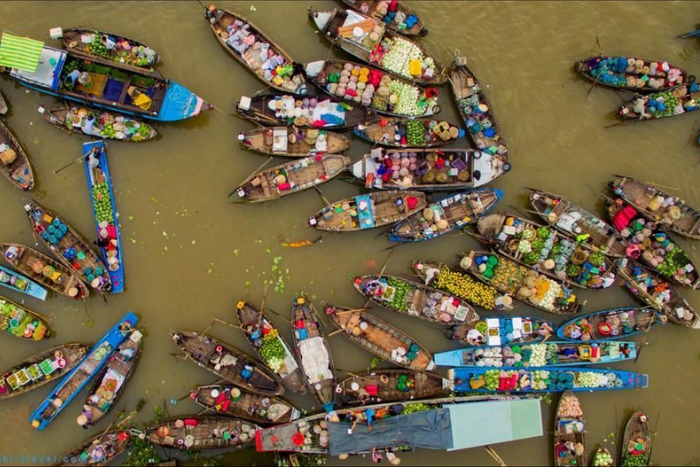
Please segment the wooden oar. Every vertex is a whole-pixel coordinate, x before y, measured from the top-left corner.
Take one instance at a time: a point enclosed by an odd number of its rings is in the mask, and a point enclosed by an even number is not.
[[[308,301],[306,302],[310,305],[309,306],[313,312],[317,317],[322,324],[323,324],[324,328],[328,326],[328,324],[322,314],[318,312],[318,311],[312,302]]]
[[[641,354],[642,349],[643,349],[647,339],[651,327],[655,321],[655,317],[656,315],[654,314],[647,325],[644,331],[644,336],[637,352],[637,354],[635,358],[635,362],[636,364]]]
[[[244,328],[240,326],[231,323],[215,317],[213,317],[212,320],[217,323],[226,325],[232,328],[240,330],[246,333],[246,334],[250,334],[250,332]]]
[[[54,176],[55,175],[68,168],[78,162],[83,161],[86,156],[81,155],[80,157],[74,160],[68,164],[58,169],[53,171]]]
[[[653,451],[654,441],[656,436],[661,413],[657,413],[657,419],[655,427],[651,437],[649,451],[648,455],[647,460],[650,466],[651,465],[652,451]]]
[[[486,447],[485,445],[485,449],[490,456],[502,467],[507,467],[507,465],[491,446],[487,445]]]
[[[326,207],[330,207],[331,205],[331,203],[327,200],[318,186],[316,186],[312,187],[316,190],[323,201],[326,205]]]
[[[335,331],[331,332],[331,333],[326,335],[326,336],[324,337],[329,338],[333,336],[342,332],[347,331],[343,328],[340,328]]]

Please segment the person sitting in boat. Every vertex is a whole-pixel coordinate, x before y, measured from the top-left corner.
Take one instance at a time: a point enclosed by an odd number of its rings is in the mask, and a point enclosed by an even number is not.
[[[117,43],[115,38],[107,34],[103,34],[101,37],[101,40],[106,49],[110,51],[114,49]]]
[[[93,136],[100,136],[100,132],[94,129],[94,127],[96,120],[94,114],[89,114],[83,121],[81,129],[85,134]],[[93,167],[91,164],[91,168],[99,166],[99,159],[95,156],[91,156],[97,159],[97,163]],[[95,146],[91,151],[90,155],[92,155],[94,151],[99,147]],[[92,164],[92,159],[90,159],[90,160]],[[101,150],[103,148],[99,148]]]
[[[80,76],[80,70],[76,69],[75,69],[65,76],[64,80],[64,84],[69,86],[70,88],[74,87],[76,82]]]
[[[543,322],[540,326],[537,332],[537,334],[543,338],[543,342],[546,342],[551,336],[553,332],[552,328],[547,322]]]
[[[481,345],[484,343],[484,337],[482,333],[476,329],[475,328],[469,330],[466,337],[467,341],[470,345],[476,346]]]

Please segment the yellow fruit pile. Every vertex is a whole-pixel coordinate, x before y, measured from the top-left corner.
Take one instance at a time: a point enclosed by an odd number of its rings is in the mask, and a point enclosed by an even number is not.
[[[496,289],[471,278],[466,274],[450,270],[449,267],[443,266],[440,271],[435,280],[431,285],[437,288],[450,293],[477,306],[490,310],[495,309],[495,301],[497,293]]]

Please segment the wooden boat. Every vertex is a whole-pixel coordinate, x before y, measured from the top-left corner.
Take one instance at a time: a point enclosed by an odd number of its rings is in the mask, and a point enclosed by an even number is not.
[[[427,199],[424,193],[413,191],[405,191],[383,191],[360,195],[338,201],[321,210],[309,219],[309,225],[321,230],[342,232],[347,231],[360,231],[393,224],[406,218],[411,215],[424,209],[427,205]]]
[[[451,382],[437,374],[433,373],[402,369],[384,369],[365,372],[349,377],[338,384],[336,391],[336,403],[340,406],[353,406],[384,402],[397,402],[409,400],[418,400],[436,397],[448,397],[451,392]]]
[[[95,30],[76,28],[63,30],[62,46],[75,54],[89,60],[97,58],[104,59],[120,64],[124,68],[139,72],[144,71],[153,71],[153,66],[160,62],[160,56],[151,48],[137,41],[117,35]],[[113,48],[108,49],[107,42],[114,42]]]
[[[543,367],[537,370],[521,369],[507,370],[502,376],[498,367],[480,367],[478,368],[455,368],[448,370],[448,378],[454,382],[454,391],[458,393],[548,393],[569,391],[580,392],[648,388],[649,375],[627,371],[596,368],[580,367],[559,368],[555,367]]]
[[[124,291],[125,281],[121,236],[119,230],[118,215],[116,207],[116,200],[108,164],[105,141],[93,141],[84,144],[82,149],[87,176],[87,183],[95,220],[98,241],[108,242],[107,246],[99,246],[103,262],[107,267],[111,285],[110,293],[120,293]]]
[[[700,210],[690,206],[679,197],[673,196],[658,189],[655,185],[622,176],[617,176],[610,184],[616,196],[621,197],[647,219],[656,223],[659,228],[666,229],[683,236],[695,239],[700,239]]]
[[[646,466],[651,465],[651,454],[653,438],[651,432],[648,422],[648,418],[643,412],[635,412],[627,422],[624,433],[621,448],[621,466],[632,465]]]
[[[236,305],[236,312],[240,325],[246,332],[246,337],[258,356],[284,385],[288,389],[296,393],[306,393],[304,378],[302,371],[289,345],[269,319],[267,319],[261,311],[246,301],[239,301]]]
[[[182,332],[172,333],[172,338],[188,359],[220,377],[235,385],[253,392],[269,396],[278,396],[284,394],[284,387],[277,379],[274,374],[251,357],[231,345],[207,335],[196,332],[186,331]],[[242,374],[246,370],[251,374],[246,379]]]
[[[4,115],[7,113],[8,109],[8,107],[5,99],[4,96],[0,90],[0,115]]]
[[[88,346],[78,343],[70,343],[48,349],[29,358],[0,373],[0,400],[10,398],[38,388],[62,376],[74,368],[83,358],[87,354]]]
[[[351,310],[328,305],[325,309],[325,313],[336,328],[344,330],[342,334],[355,343],[380,358],[407,369],[419,371],[432,371],[435,366],[431,353],[416,341],[398,329],[380,320],[371,314],[356,310]]]
[[[368,15],[376,19],[385,23],[386,27],[403,35],[410,36],[420,35],[421,37],[426,36],[428,32],[420,18],[403,2],[396,2],[395,6],[394,15],[388,16],[392,12],[387,7],[387,3],[380,0],[341,0],[351,8]],[[412,16],[416,19],[409,20],[407,25],[406,20]],[[384,19],[391,19],[388,23]]]
[[[0,148],[4,148],[0,153],[0,172],[14,185],[24,191],[29,191],[33,189],[35,181],[32,167],[27,155],[15,137],[6,125],[4,121],[0,118]]]
[[[303,71],[295,66],[295,62],[285,50],[244,16],[228,10],[219,9],[212,5],[207,11],[205,18],[210,23],[211,29],[218,41],[227,52],[259,79],[268,87],[283,92],[289,92],[297,94],[306,94],[307,88]],[[265,57],[261,60],[261,52],[266,49]],[[243,39],[255,39],[251,44]],[[281,74],[277,71],[280,67],[284,70]]]
[[[44,339],[50,337],[51,333],[49,326],[49,320],[35,312],[4,297],[0,296],[0,330],[16,337],[28,340],[39,341]]]
[[[564,281],[567,285],[586,289],[601,290],[615,284],[614,262],[602,253],[592,251],[588,246],[579,244],[557,230],[525,218],[510,214],[496,213],[479,218],[477,224],[479,240],[491,246],[500,254],[555,279]]]
[[[342,173],[350,164],[350,158],[339,154],[318,154],[282,164],[273,168],[265,169],[253,174],[229,195],[229,201],[261,202],[275,200],[326,183]]]
[[[146,428],[146,439],[152,444],[166,448],[171,448],[183,451],[200,451],[210,449],[238,449],[246,447],[255,439],[255,433],[260,427],[250,422],[232,418],[214,415],[196,415],[192,416],[181,416],[180,418],[168,420],[160,424]]]
[[[377,148],[352,165],[351,172],[357,178],[364,181],[367,188],[388,189],[413,189],[433,191],[440,190],[453,190],[480,187],[494,180],[504,173],[504,164],[500,156],[494,157],[481,151],[469,149],[407,149],[402,151]]]
[[[438,98],[436,90],[426,90],[406,79],[395,76],[378,68],[343,60],[321,60],[305,64],[305,71],[309,80],[329,95],[338,97],[355,105],[359,104],[381,114],[397,117],[415,117],[435,115],[440,112],[441,108],[438,104]]]
[[[134,329],[126,340],[115,349],[108,361],[96,378],[83,406],[83,412],[77,421],[78,425],[85,427],[94,426],[112,410],[124,392],[137,367],[141,355],[143,342],[141,332]]]
[[[120,115],[104,110],[95,109],[85,106],[77,106],[73,105],[48,109],[43,107],[38,108],[45,121],[58,128],[69,133],[112,140],[130,142],[141,142],[155,138],[159,134],[151,125],[127,115]]]
[[[434,239],[472,224],[492,210],[504,194],[501,190],[492,188],[479,188],[451,195],[430,204],[422,211],[418,212],[395,224],[389,233],[389,240],[397,242],[416,242]]]
[[[478,279],[494,287],[498,290],[534,307],[550,313],[559,314],[575,313],[579,310],[581,303],[577,296],[560,281],[534,271],[509,258],[496,253],[490,253],[486,251],[472,251],[463,257],[460,263],[460,267]],[[482,272],[480,264],[486,264],[486,268]],[[553,295],[548,292],[553,287],[555,291]]]
[[[130,335],[131,331],[138,321],[138,317],[133,313],[128,313],[111,329],[101,338],[79,364],[68,373],[53,390],[49,395],[29,417],[31,426],[41,431],[47,427],[79,393],[100,371],[108,361],[115,349]]]
[[[354,285],[357,291],[377,305],[402,314],[445,325],[457,325],[474,321],[480,318],[472,306],[466,302],[452,295],[440,290],[395,276],[387,275],[380,276],[372,275],[368,275],[355,278]]]
[[[640,216],[635,209],[625,203],[621,198],[614,203],[606,199],[606,209],[609,219],[624,238],[630,238],[636,230],[634,237],[644,238],[644,241],[630,245],[627,256],[638,257],[648,267],[674,284],[695,289],[700,288],[700,274],[690,258],[678,244],[672,241],[669,235],[656,229],[656,225]],[[638,230],[632,226],[638,226]]]
[[[585,429],[584,414],[577,396],[573,392],[567,391],[562,394],[558,403],[555,417],[554,438],[554,466],[586,466]]]
[[[442,352],[435,355],[435,362],[439,366],[462,367],[473,368],[484,366],[490,367],[499,366],[506,368],[538,368],[546,366],[553,366],[558,367],[567,366],[617,363],[635,359],[637,352],[635,342],[609,341],[588,341],[584,342],[564,341],[550,341],[541,343],[522,343],[502,345],[475,347],[470,347]]]
[[[24,207],[35,236],[39,238],[45,246],[51,250],[59,261],[72,270],[95,289],[101,292],[110,291],[113,286],[107,268],[90,246],[87,241],[58,215],[34,202],[30,202]]]
[[[0,285],[18,293],[24,294],[43,301],[45,300],[48,293],[48,291],[40,285],[32,280],[20,274],[9,268],[0,266]]]
[[[674,87],[667,91],[657,92],[644,95],[636,95],[630,100],[619,107],[618,112],[619,116],[624,120],[652,120],[680,115],[700,109],[697,102],[700,98],[700,91],[697,90],[697,84],[692,85],[683,85]]]
[[[43,286],[57,293],[74,298],[84,298],[89,296],[89,289],[74,273],[61,263],[38,251],[24,245],[9,243],[0,243],[0,249],[5,260],[15,268]]]
[[[343,130],[355,127],[370,118],[373,114],[367,108],[341,103],[338,99],[325,96],[307,96],[303,97],[287,94],[258,94],[251,97],[242,96],[236,106],[238,114],[247,119],[264,126],[276,126],[285,125],[300,128],[312,127],[333,130]],[[300,101],[301,105],[297,106]]]
[[[350,146],[349,138],[338,133],[308,128],[291,129],[285,127],[263,127],[248,131],[239,133],[238,138],[243,148],[274,156],[299,157],[306,157],[312,154],[335,154],[345,152]]]
[[[640,307],[638,308],[618,308],[594,312],[577,317],[563,323],[557,331],[557,336],[562,339],[585,342],[594,341],[602,341],[627,338],[644,331],[657,324],[661,321],[661,316],[653,307]]]
[[[529,198],[533,209],[550,225],[572,238],[576,238],[577,242],[587,244],[594,250],[599,250],[608,256],[617,257],[624,257],[627,244],[614,228],[601,219],[564,198],[558,195],[532,189]]]
[[[330,11],[319,11],[310,6],[307,14],[322,36],[334,45],[361,60],[399,77],[424,85],[437,85],[445,82],[445,70],[434,56],[430,56],[422,46],[388,29],[384,23],[374,18],[363,15],[355,11],[336,8]],[[417,61],[412,69],[406,56],[417,56]],[[353,31],[358,27],[363,30],[362,38],[358,40]],[[400,53],[405,49],[405,55]]]
[[[44,46],[35,72],[12,69],[10,75],[25,87],[63,99],[90,105],[158,121],[176,121],[189,118],[214,107],[181,85],[148,71],[136,71],[122,64],[98,57],[88,59],[72,50],[61,50]],[[67,78],[75,69],[81,73],[89,73],[90,81],[87,86]]]
[[[397,148],[428,148],[439,147],[461,138],[464,134],[464,130],[452,123],[429,118],[419,119],[400,117],[376,117],[355,127],[354,134],[359,137],[376,145]]]
[[[454,327],[448,334],[451,339],[471,346],[494,345],[503,342],[510,344],[522,344],[543,341],[547,341],[552,335],[554,331],[554,326],[551,321],[529,316],[489,316],[473,322]],[[436,364],[441,365],[437,360]]]
[[[508,154],[506,142],[501,129],[493,113],[493,108],[487,99],[482,86],[475,76],[467,66],[467,58],[457,56],[449,72],[449,79],[456,103],[471,139],[477,148],[493,156],[499,156],[505,165],[504,170],[509,172]]]
[[[257,424],[269,424],[286,423],[298,419],[300,415],[300,411],[283,399],[260,394],[233,386],[223,385],[201,386],[191,393],[191,397],[197,404],[211,412],[251,421]]]
[[[127,430],[115,429],[111,429],[106,432],[101,432],[85,441],[71,450],[59,457],[54,465],[58,466],[69,467],[91,466],[95,467],[108,465],[115,458],[126,451],[131,439],[131,433]]]
[[[297,357],[304,374],[307,386],[316,399],[326,411],[331,412],[334,406],[336,375],[331,350],[323,331],[320,320],[305,295],[296,296],[292,307],[293,340]]]
[[[617,56],[597,55],[574,62],[574,69],[584,77],[598,85],[640,93],[645,92],[656,92],[668,90],[675,86],[695,82],[695,77],[690,75],[683,69],[668,64],[668,62]]]
[[[590,465],[596,467],[611,467],[615,465],[612,455],[608,449],[604,447],[598,447],[594,454]]]
[[[700,317],[688,301],[679,295],[678,291],[661,277],[630,258],[616,260],[616,266],[620,277],[624,280],[624,284],[629,292],[644,303],[665,314],[671,322],[676,324],[694,329],[700,329]],[[648,284],[651,279],[651,285]]]

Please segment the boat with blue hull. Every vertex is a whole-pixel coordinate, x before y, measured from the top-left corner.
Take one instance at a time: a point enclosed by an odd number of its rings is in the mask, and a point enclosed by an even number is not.
[[[135,314],[130,312],[125,316],[95,345],[84,359],[69,373],[64,377],[58,385],[31,415],[29,419],[31,425],[39,430],[45,429],[78,394],[100,371],[108,361],[110,356],[119,345],[130,335],[133,328],[139,319]]]
[[[557,330],[557,338],[574,341],[589,341],[594,340],[601,341],[623,339],[650,330],[652,326],[666,321],[662,313],[657,311],[652,307],[626,307],[599,311],[579,316],[563,323]]]
[[[6,267],[0,266],[0,285],[20,293],[25,294],[43,301],[47,298],[48,291],[37,283],[26,277]]]
[[[98,245],[102,254],[102,259],[107,267],[112,285],[111,293],[120,293],[124,291],[124,271],[122,255],[122,246],[117,215],[116,202],[107,160],[106,143],[100,140],[83,144],[83,151],[84,161],[87,172],[87,180],[97,231]]]
[[[519,368],[497,367],[463,368],[453,368],[448,371],[448,377],[453,383],[455,393],[548,393],[569,391],[595,391],[629,389],[648,388],[649,375],[627,371],[583,367],[563,368],[547,366],[536,370],[530,370]]]

